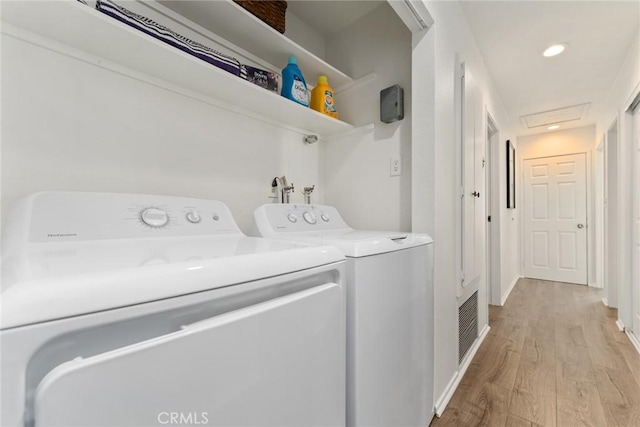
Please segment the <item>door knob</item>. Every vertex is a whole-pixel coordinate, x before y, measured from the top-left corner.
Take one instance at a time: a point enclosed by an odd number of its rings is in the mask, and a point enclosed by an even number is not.
[[[473,193],[472,191],[472,196],[479,198],[480,197],[480,193],[476,191],[474,191]]]
[[[580,223],[580,224],[577,225],[578,228],[581,229],[585,226],[584,225]]]

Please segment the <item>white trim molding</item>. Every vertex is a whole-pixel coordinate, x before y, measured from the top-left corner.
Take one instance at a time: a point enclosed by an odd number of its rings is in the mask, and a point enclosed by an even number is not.
[[[628,330],[625,330],[626,335],[627,335],[631,342],[634,346],[636,350],[640,353],[640,340],[636,337],[634,333]]]
[[[608,302],[608,301],[607,297],[603,297],[605,298],[602,298],[601,302],[602,302],[604,306],[609,307]]]
[[[502,305],[503,307],[519,279],[523,278],[520,276],[516,276],[513,280],[508,289],[505,293],[501,299],[501,307]]]
[[[624,324],[622,323],[620,319],[617,319],[615,323],[618,329],[622,332],[626,331],[625,330]]]
[[[457,388],[470,364],[482,343],[486,337],[490,329],[489,325],[485,325],[479,336],[475,341],[473,345],[464,359],[457,372],[455,372],[441,396],[436,402],[435,411],[436,416],[440,417],[446,408]]]
[[[415,2],[407,0],[399,1],[388,0],[389,5],[393,8],[396,13],[411,32],[415,33],[429,29],[434,23],[434,21],[423,2]]]
[[[439,419],[446,408],[456,389],[459,382],[460,375],[459,371],[456,371],[450,380],[445,390],[436,403],[435,410],[435,414]]]

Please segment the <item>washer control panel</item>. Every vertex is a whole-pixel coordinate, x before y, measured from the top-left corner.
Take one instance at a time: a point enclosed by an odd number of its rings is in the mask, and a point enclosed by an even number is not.
[[[318,231],[338,230],[349,229],[349,227],[341,217],[336,209],[330,206],[319,205],[275,204],[270,204],[262,206],[255,211],[255,218],[258,228],[263,235],[270,233],[291,232]]]
[[[59,192],[47,192],[33,195],[26,202],[31,212],[29,217],[28,232],[29,240],[35,242],[74,241],[119,238],[161,237],[228,234],[241,233],[226,205],[220,201],[179,197],[127,194]]]

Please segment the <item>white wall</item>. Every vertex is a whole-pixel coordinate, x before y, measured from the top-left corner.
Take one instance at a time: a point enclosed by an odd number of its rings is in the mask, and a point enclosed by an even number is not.
[[[313,29],[308,26],[288,9],[286,13],[286,27],[285,34],[289,39],[293,40],[298,44],[314,54],[320,58],[325,58],[325,39]],[[315,85],[315,81],[311,81],[309,77],[305,76],[305,80],[309,80],[308,83]]]
[[[611,124],[618,119],[618,163],[617,172],[618,190],[620,195],[618,203],[617,230],[620,240],[618,248],[620,265],[618,272],[618,311],[619,319],[623,325],[630,326],[632,317],[631,272],[631,237],[628,231],[632,229],[632,208],[633,192],[640,191],[637,184],[633,181],[632,162],[632,140],[628,132],[631,127],[630,123],[631,117],[625,112],[633,98],[640,90],[640,30],[631,46],[628,54],[608,97],[604,114],[599,119],[596,125],[596,133],[599,139],[607,132]]]
[[[628,106],[626,101],[631,101],[632,94],[640,82],[640,30],[629,49],[629,51],[624,63],[620,70],[616,80],[610,91],[609,95],[606,102],[606,111],[598,119],[596,126],[596,134],[600,136],[604,135],[620,111],[625,111]]]
[[[515,208],[508,209],[506,199],[507,189],[506,176],[507,172],[506,159],[507,148],[506,147],[506,140],[510,140],[518,151],[518,143],[515,138],[513,133],[505,132],[501,129],[501,135],[507,135],[501,139],[499,145],[499,183],[500,217],[501,275],[502,275],[500,284],[501,296],[501,304],[504,305],[507,300],[510,293],[521,275],[521,262],[519,254],[520,250],[519,210],[521,205],[517,203]],[[518,180],[516,180],[516,194],[519,194],[520,190]]]
[[[518,169],[522,171],[523,160],[528,159],[580,153],[586,153],[587,171],[587,219],[588,231],[587,235],[588,271],[588,283],[592,286],[597,286],[595,279],[595,186],[592,174],[595,167],[594,154],[596,141],[595,126],[588,126],[578,128],[544,133],[535,135],[519,137],[517,147]],[[522,204],[522,191],[518,196],[518,201]],[[522,259],[522,253],[519,258]]]
[[[458,375],[457,350],[457,314],[456,283],[458,273],[456,257],[456,201],[458,193],[456,177],[456,146],[454,110],[454,70],[458,57],[474,75],[482,92],[486,107],[500,130],[500,141],[513,138],[513,132],[508,126],[507,115],[488,74],[459,2],[424,1],[435,22],[429,33],[414,38],[414,57],[425,70],[419,74],[428,80],[433,76],[433,87],[425,84],[415,88],[412,95],[425,100],[426,104],[414,118],[415,125],[420,126],[421,134],[413,134],[414,169],[424,167],[429,170],[414,171],[412,220],[414,231],[430,233],[435,239],[435,291],[436,351],[435,394],[437,402],[441,407]],[[518,274],[518,268],[511,256],[517,246],[517,219],[512,211],[506,211],[506,199],[501,196],[502,242],[501,261],[503,272],[501,287],[506,291]],[[499,162],[500,176],[504,179],[507,165]],[[502,146],[499,157],[504,158],[505,150]],[[501,193],[507,189],[501,184]]]
[[[585,152],[590,153],[595,149],[595,143],[596,139],[594,126],[587,126],[579,128],[550,132],[527,136],[522,136],[517,138],[517,156],[519,161],[526,159],[534,158],[555,156]]]
[[[224,200],[230,207],[243,230],[249,231],[253,209],[266,202],[273,176],[285,174],[297,187],[292,200],[302,202],[301,186],[316,184],[315,201],[323,201],[324,194],[319,173],[319,145],[306,145],[299,134],[253,120],[198,100],[7,36],[2,37],[2,210],[4,217],[15,200],[35,191],[64,190],[145,193],[187,196]]]
[[[327,60],[346,73],[358,78],[375,72],[375,80],[345,92],[336,94],[336,105],[339,113],[349,122],[359,126],[374,123],[375,129],[371,132],[360,132],[323,144],[324,153],[324,175],[326,203],[337,207],[346,221],[354,228],[409,231],[411,227],[411,126],[412,122],[411,99],[411,33],[387,3],[381,5],[327,41],[326,50]],[[396,83],[403,87],[405,96],[405,118],[389,125],[379,120],[379,91]],[[402,156],[402,175],[390,177],[390,156]]]

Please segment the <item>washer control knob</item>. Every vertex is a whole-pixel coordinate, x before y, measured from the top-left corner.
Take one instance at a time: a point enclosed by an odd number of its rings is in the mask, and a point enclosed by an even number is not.
[[[330,220],[329,216],[326,213],[322,213],[321,215],[321,219],[325,222],[329,222]]]
[[[298,219],[297,216],[291,213],[287,215],[287,219],[291,222],[294,223],[296,223]]]
[[[198,212],[194,210],[190,210],[192,211],[187,212],[186,217],[187,220],[192,223],[199,223],[201,220],[201,218]]]
[[[161,209],[157,208],[147,208],[142,210],[140,214],[140,218],[144,224],[154,228],[159,228],[163,227],[169,223],[169,217],[167,213]]]
[[[303,217],[306,222],[310,224],[314,224],[316,223],[316,219],[315,215],[311,212],[310,211],[306,211],[303,213]]]

